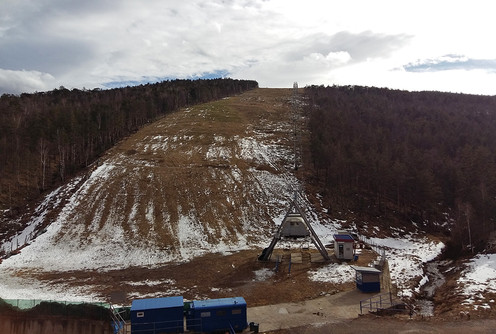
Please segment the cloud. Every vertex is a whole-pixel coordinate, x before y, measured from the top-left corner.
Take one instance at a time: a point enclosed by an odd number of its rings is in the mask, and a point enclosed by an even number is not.
[[[50,74],[37,71],[23,71],[25,70],[17,71],[0,69],[0,93],[17,94],[24,92],[44,91],[51,87],[54,79]]]
[[[496,59],[472,59],[462,55],[457,55],[449,54],[441,57],[419,60],[413,63],[410,63],[404,66],[404,69],[409,72],[431,72],[455,70],[482,70],[490,72],[496,72]]]
[[[279,0],[199,0],[177,1],[149,0],[142,2],[131,0],[96,0],[78,1],[56,0],[0,0],[0,68],[4,71],[12,71],[27,80],[2,83],[0,93],[52,89],[62,85],[69,88],[105,88],[159,81],[165,79],[211,77],[215,75],[257,80],[264,87],[291,87],[294,81],[304,84],[331,84],[354,78],[360,82],[383,83],[383,78],[390,78],[389,87],[405,87],[406,76],[388,74],[398,68],[407,73],[437,73],[444,69],[478,69],[493,70],[496,66],[491,58],[483,55],[486,49],[478,48],[481,53],[465,61],[452,56],[454,61],[431,58],[432,46],[437,46],[436,54],[467,53],[461,50],[467,41],[455,38],[458,49],[439,51],[445,44],[438,43],[441,33],[434,34],[437,41],[422,42],[419,38],[430,38],[417,18],[407,17],[403,6],[392,7],[385,3],[335,4],[328,1],[311,0],[309,4]],[[381,6],[391,7],[394,13],[386,12]],[[454,26],[445,26],[446,33],[453,31]],[[387,24],[389,17],[399,24]],[[354,9],[358,6],[364,10],[359,13]],[[419,10],[415,15],[421,15],[425,11]],[[38,84],[31,84],[35,77]]]

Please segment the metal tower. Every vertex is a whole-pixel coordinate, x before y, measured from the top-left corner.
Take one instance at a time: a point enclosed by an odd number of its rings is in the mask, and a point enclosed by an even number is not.
[[[263,250],[261,254],[258,258],[261,261],[268,261],[270,258],[277,242],[284,237],[301,237],[299,230],[296,235],[291,235],[292,230],[290,226],[293,222],[295,217],[301,218],[301,222],[306,228],[310,236],[311,240],[324,259],[329,262],[330,258],[325,247],[322,243],[313,229],[304,212],[298,204],[298,196],[296,190],[294,193],[294,198],[291,202],[289,210],[277,230],[269,246]]]

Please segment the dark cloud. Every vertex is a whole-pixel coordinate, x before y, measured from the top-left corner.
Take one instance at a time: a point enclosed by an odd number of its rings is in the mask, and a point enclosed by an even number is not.
[[[67,72],[73,67],[82,65],[87,61],[92,58],[93,51],[90,45],[80,41],[69,39],[26,39],[22,41],[14,41],[0,42],[0,48],[3,50],[0,53],[0,60],[1,68],[12,70],[32,70],[50,73],[55,75]]]
[[[466,56],[449,54],[438,58],[432,58],[419,61],[405,65],[404,69],[409,72],[434,72],[452,70],[483,70],[491,72],[496,72],[496,59],[475,59],[464,57]]]

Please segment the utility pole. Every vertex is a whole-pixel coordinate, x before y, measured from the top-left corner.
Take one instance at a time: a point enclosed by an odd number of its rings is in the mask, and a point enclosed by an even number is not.
[[[472,253],[474,252],[474,248],[473,247],[471,234],[470,221],[470,217],[471,211],[470,204],[466,203],[465,208],[465,213],[468,230],[469,243],[469,247],[470,247]]]
[[[291,100],[292,108],[293,132],[293,139],[294,161],[294,170],[298,170],[300,163],[299,161],[301,153],[300,150],[301,130],[298,124],[299,119],[300,119],[299,115],[298,100],[298,83],[294,81],[293,87],[293,91]]]

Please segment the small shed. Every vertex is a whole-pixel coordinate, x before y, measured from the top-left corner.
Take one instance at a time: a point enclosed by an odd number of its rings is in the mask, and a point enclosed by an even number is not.
[[[340,260],[354,260],[354,238],[349,233],[341,232],[334,235],[334,250],[336,257]]]
[[[357,288],[363,292],[380,292],[381,288],[380,283],[380,279],[381,271],[375,268],[371,267],[350,266],[356,271],[356,284]]]
[[[281,236],[283,237],[302,238],[306,237],[310,235],[310,233],[307,228],[304,220],[302,216],[298,213],[289,213],[282,223]]]
[[[131,331],[134,333],[146,334],[159,333],[184,333],[184,304],[182,295],[176,297],[170,297],[133,300],[130,311],[131,321]]]
[[[191,331],[200,332],[230,331],[231,327],[235,331],[241,331],[248,327],[247,318],[247,304],[243,297],[231,297],[233,298],[210,299],[211,300],[194,301],[190,303],[186,318],[187,322],[187,329]]]

